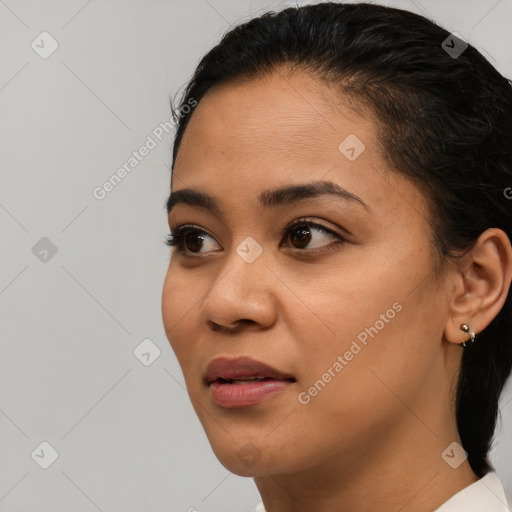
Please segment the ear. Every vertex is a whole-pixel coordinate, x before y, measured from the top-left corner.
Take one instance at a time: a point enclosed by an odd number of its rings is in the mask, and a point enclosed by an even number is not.
[[[484,330],[498,314],[507,299],[512,279],[512,249],[510,241],[506,233],[502,229],[491,228],[481,234],[470,251],[462,257],[456,266],[454,278],[454,285],[449,295],[450,311],[444,333],[445,339],[452,343],[461,344],[469,339],[469,335],[460,329],[461,324],[467,324],[470,330],[476,334]]]

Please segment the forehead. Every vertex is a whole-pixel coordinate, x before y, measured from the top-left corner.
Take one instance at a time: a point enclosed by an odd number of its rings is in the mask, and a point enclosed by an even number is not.
[[[384,158],[378,141],[376,127],[371,114],[363,115],[360,105],[356,108],[338,92],[313,76],[300,72],[291,73],[281,70],[251,81],[234,81],[212,88],[198,104],[185,131],[178,153],[173,173],[173,191],[185,188],[193,188],[216,196],[235,211],[257,206],[258,197],[262,191],[310,181],[327,180],[332,181],[359,197],[373,208],[399,206],[404,196],[418,202],[415,210],[420,210],[421,196],[412,183],[391,170]]]
[[[229,82],[211,89],[199,103],[187,126],[177,158],[176,168],[190,160],[196,161],[202,157],[213,158],[217,161],[257,160],[261,164],[270,159],[318,161],[321,155],[331,157],[337,161],[341,155],[337,146],[350,134],[354,134],[367,145],[372,145],[375,138],[372,122],[351,109],[349,101],[343,102],[339,94],[311,75],[300,72],[291,73],[281,69],[255,80]]]

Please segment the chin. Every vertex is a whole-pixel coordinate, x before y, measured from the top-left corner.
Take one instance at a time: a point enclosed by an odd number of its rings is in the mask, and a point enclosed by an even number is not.
[[[221,464],[229,471],[241,477],[252,477],[267,476],[276,472],[280,472],[278,468],[275,468],[271,461],[266,460],[266,457],[252,452],[252,448],[243,446],[237,450],[233,451],[229,448],[222,448],[219,450],[214,450],[215,455]]]
[[[248,477],[253,477],[267,475],[275,470],[274,465],[283,461],[273,461],[270,454],[274,453],[278,454],[279,450],[267,445],[263,446],[259,445],[252,441],[257,436],[244,435],[239,431],[236,435],[232,436],[223,430],[221,435],[216,429],[215,433],[205,429],[209,441],[212,449],[219,462],[229,471],[239,476]]]

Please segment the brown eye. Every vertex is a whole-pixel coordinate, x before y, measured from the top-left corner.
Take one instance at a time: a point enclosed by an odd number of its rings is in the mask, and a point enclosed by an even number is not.
[[[184,234],[184,244],[187,249],[191,252],[199,252],[201,249],[205,239],[205,237],[196,231],[191,231]]]
[[[348,242],[344,237],[319,224],[309,221],[299,219],[286,229],[288,244],[297,249],[301,249],[305,251],[313,252],[326,250],[331,245]]]
[[[305,226],[294,227],[291,231],[290,239],[295,247],[302,249],[307,247],[312,238],[310,227]]]
[[[173,248],[182,254],[203,254],[207,252],[215,252],[219,246],[213,237],[201,229],[195,228],[191,226],[184,225],[177,228],[167,236],[165,243],[169,247]]]

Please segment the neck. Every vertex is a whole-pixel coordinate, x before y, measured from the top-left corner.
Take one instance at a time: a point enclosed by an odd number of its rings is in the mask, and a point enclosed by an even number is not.
[[[377,434],[374,441],[357,450],[346,450],[332,455],[330,459],[322,462],[321,466],[309,468],[299,473],[261,476],[254,478],[267,512],[325,512],[335,510],[342,512],[366,512],[373,509],[382,512],[432,512],[456,493],[478,480],[467,460],[454,469],[440,456],[454,440],[461,444],[455,428],[446,435],[439,436],[411,414],[408,422],[385,439]],[[457,454],[448,451],[444,457],[451,462]]]

